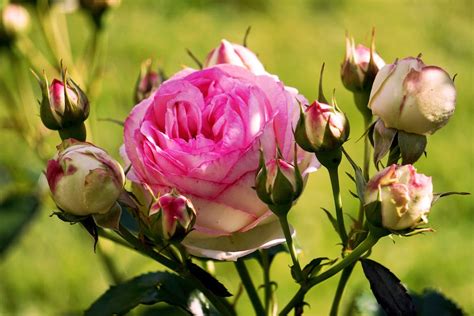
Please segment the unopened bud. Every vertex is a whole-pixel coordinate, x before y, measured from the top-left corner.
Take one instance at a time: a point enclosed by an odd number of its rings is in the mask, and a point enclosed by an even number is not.
[[[211,67],[218,64],[230,64],[242,67],[247,69],[256,75],[267,74],[262,64],[256,55],[250,50],[242,45],[231,43],[227,40],[223,39],[218,47],[212,50],[208,55],[204,64],[204,68]]]
[[[258,197],[271,208],[270,209],[278,216],[286,214],[302,192],[304,182],[302,176],[297,167],[281,159],[272,159],[265,164],[263,161],[263,154],[262,156],[260,169],[256,177],[256,189]]]
[[[63,72],[63,76],[62,81],[54,79],[50,85],[45,75],[41,79],[37,76],[42,92],[42,100],[40,103],[40,115],[43,123],[48,129],[60,131],[61,136],[65,135],[64,139],[72,137],[82,141],[86,138],[85,130],[83,122],[88,118],[90,108],[88,98],[76,83]]]
[[[430,211],[433,199],[433,188],[431,178],[424,175],[416,173],[416,169],[411,165],[397,166],[399,165],[392,165],[377,173],[367,184],[365,194],[365,205],[367,218],[373,226],[387,229],[393,232],[397,232],[404,233],[408,231],[416,229],[419,225],[428,223],[427,216]]]
[[[162,238],[171,242],[180,242],[192,231],[196,218],[196,212],[191,202],[185,196],[173,192],[160,196],[150,209],[150,216],[154,222],[161,223],[159,226]]]
[[[48,161],[46,173],[46,177],[54,200],[59,208],[64,212],[79,216],[99,214],[107,213],[114,206],[116,201],[123,190],[125,179],[124,173],[119,163],[109,156],[104,150],[89,143],[76,141],[72,139],[68,139],[58,146],[58,152],[54,158]]]
[[[341,67],[341,78],[342,82],[347,89],[355,93],[364,93],[369,94],[375,77],[378,72],[385,64],[382,58],[375,52],[374,45],[374,39],[370,48],[360,44],[355,46],[353,38],[346,37],[346,52],[345,59]]]
[[[295,139],[300,147],[307,151],[316,153],[334,150],[339,148],[348,138],[350,129],[348,120],[343,112],[335,105],[330,105],[315,101],[303,111],[301,111],[300,118],[295,131]]]
[[[160,85],[164,80],[163,76],[160,72],[156,72],[152,70],[152,64],[150,60],[146,60],[146,61],[142,63],[141,70],[136,84],[135,91],[135,100],[136,104],[149,97]]]

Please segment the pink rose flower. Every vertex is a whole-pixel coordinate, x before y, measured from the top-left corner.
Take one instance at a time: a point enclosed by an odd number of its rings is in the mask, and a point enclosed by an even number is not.
[[[293,162],[294,140],[291,126],[296,126],[299,112],[296,96],[287,90],[282,83],[267,75],[257,76],[242,67],[223,64],[199,71],[185,69],[162,84],[154,94],[137,105],[132,111],[125,123],[124,141],[126,157],[131,163],[132,168],[128,175],[132,181],[142,183],[151,189],[154,194],[169,192],[174,188],[189,198],[196,209],[197,217],[194,229],[183,242],[193,254],[218,259],[233,260],[258,248],[271,246],[284,241],[275,217],[265,204],[259,200],[254,189],[256,172],[259,166],[259,147],[263,148],[266,160],[274,156],[278,145],[285,160]],[[301,151],[300,169],[306,173],[314,167],[316,162],[312,156]]]

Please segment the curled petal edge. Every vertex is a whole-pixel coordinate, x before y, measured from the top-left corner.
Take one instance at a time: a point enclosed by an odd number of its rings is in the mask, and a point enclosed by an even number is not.
[[[212,236],[208,238],[193,238],[191,233],[182,243],[185,246],[189,253],[195,256],[209,258],[224,261],[235,261],[239,258],[249,254],[259,249],[266,249],[285,242],[285,238],[282,232],[279,220],[275,220],[268,223],[260,225],[248,231],[244,232],[235,233],[229,236],[222,236],[218,237]],[[293,236],[294,234],[294,229],[290,227]]]

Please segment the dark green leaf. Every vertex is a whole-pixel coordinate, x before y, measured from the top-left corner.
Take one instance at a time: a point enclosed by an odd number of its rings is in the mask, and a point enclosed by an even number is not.
[[[461,316],[466,315],[460,307],[455,303],[446,297],[441,293],[433,289],[429,289],[424,291],[422,295],[412,295],[415,304],[417,309],[417,316],[429,316],[433,315],[450,316]]]
[[[400,282],[400,281],[392,272],[382,265],[370,259],[363,259],[361,260],[364,273],[369,281],[371,289],[376,299],[388,316],[416,316],[416,311],[415,306],[411,298],[404,287]]]
[[[216,295],[220,297],[228,297],[233,295],[225,288],[225,286],[221,283],[209,273],[200,267],[188,260],[186,264],[191,274],[195,277],[205,286]]]
[[[37,213],[40,207],[40,201],[34,194],[17,193],[9,196],[3,201],[0,204],[0,256],[4,253],[16,238],[20,236],[23,230],[26,226],[34,217]]]
[[[154,304],[160,302],[165,302],[171,305],[177,306],[191,314],[200,312],[205,315],[216,315],[216,313],[202,294],[194,289],[192,283],[175,274],[167,272],[155,272],[139,276],[119,285],[113,286],[101,296],[98,300],[93,303],[85,313],[86,316],[103,316],[121,314],[126,313],[140,304]]]

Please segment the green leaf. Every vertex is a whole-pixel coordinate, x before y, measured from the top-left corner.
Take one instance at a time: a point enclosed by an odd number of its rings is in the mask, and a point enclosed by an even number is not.
[[[416,310],[412,299],[398,278],[388,269],[382,265],[370,259],[362,259],[361,261],[364,273],[369,281],[372,292],[380,305],[387,315],[417,316]]]
[[[469,195],[472,193],[466,192],[443,192],[441,193],[434,193],[433,195],[432,206],[436,202],[441,198],[446,197],[452,195]]]
[[[346,157],[353,168],[354,170],[355,176],[355,180],[357,192],[358,197],[362,204],[364,204],[364,196],[366,185],[366,181],[364,178],[362,170],[353,160],[345,150],[343,150],[343,152]]]
[[[116,286],[113,286],[108,290],[85,311],[85,316],[100,316],[122,314],[126,313],[141,304],[154,304],[160,302],[165,302],[171,305],[177,306],[191,314],[195,314],[201,312],[205,315],[217,315],[209,303],[201,293],[197,291],[189,280],[184,279],[178,275],[167,272],[155,272],[141,275]]]
[[[0,256],[11,246],[15,239],[19,237],[26,226],[34,217],[40,208],[40,202],[36,195],[28,193],[17,193],[7,196],[0,204]]]
[[[339,230],[337,221],[334,217],[327,209],[323,208],[320,208],[324,211],[332,225],[337,234],[339,234]]]

